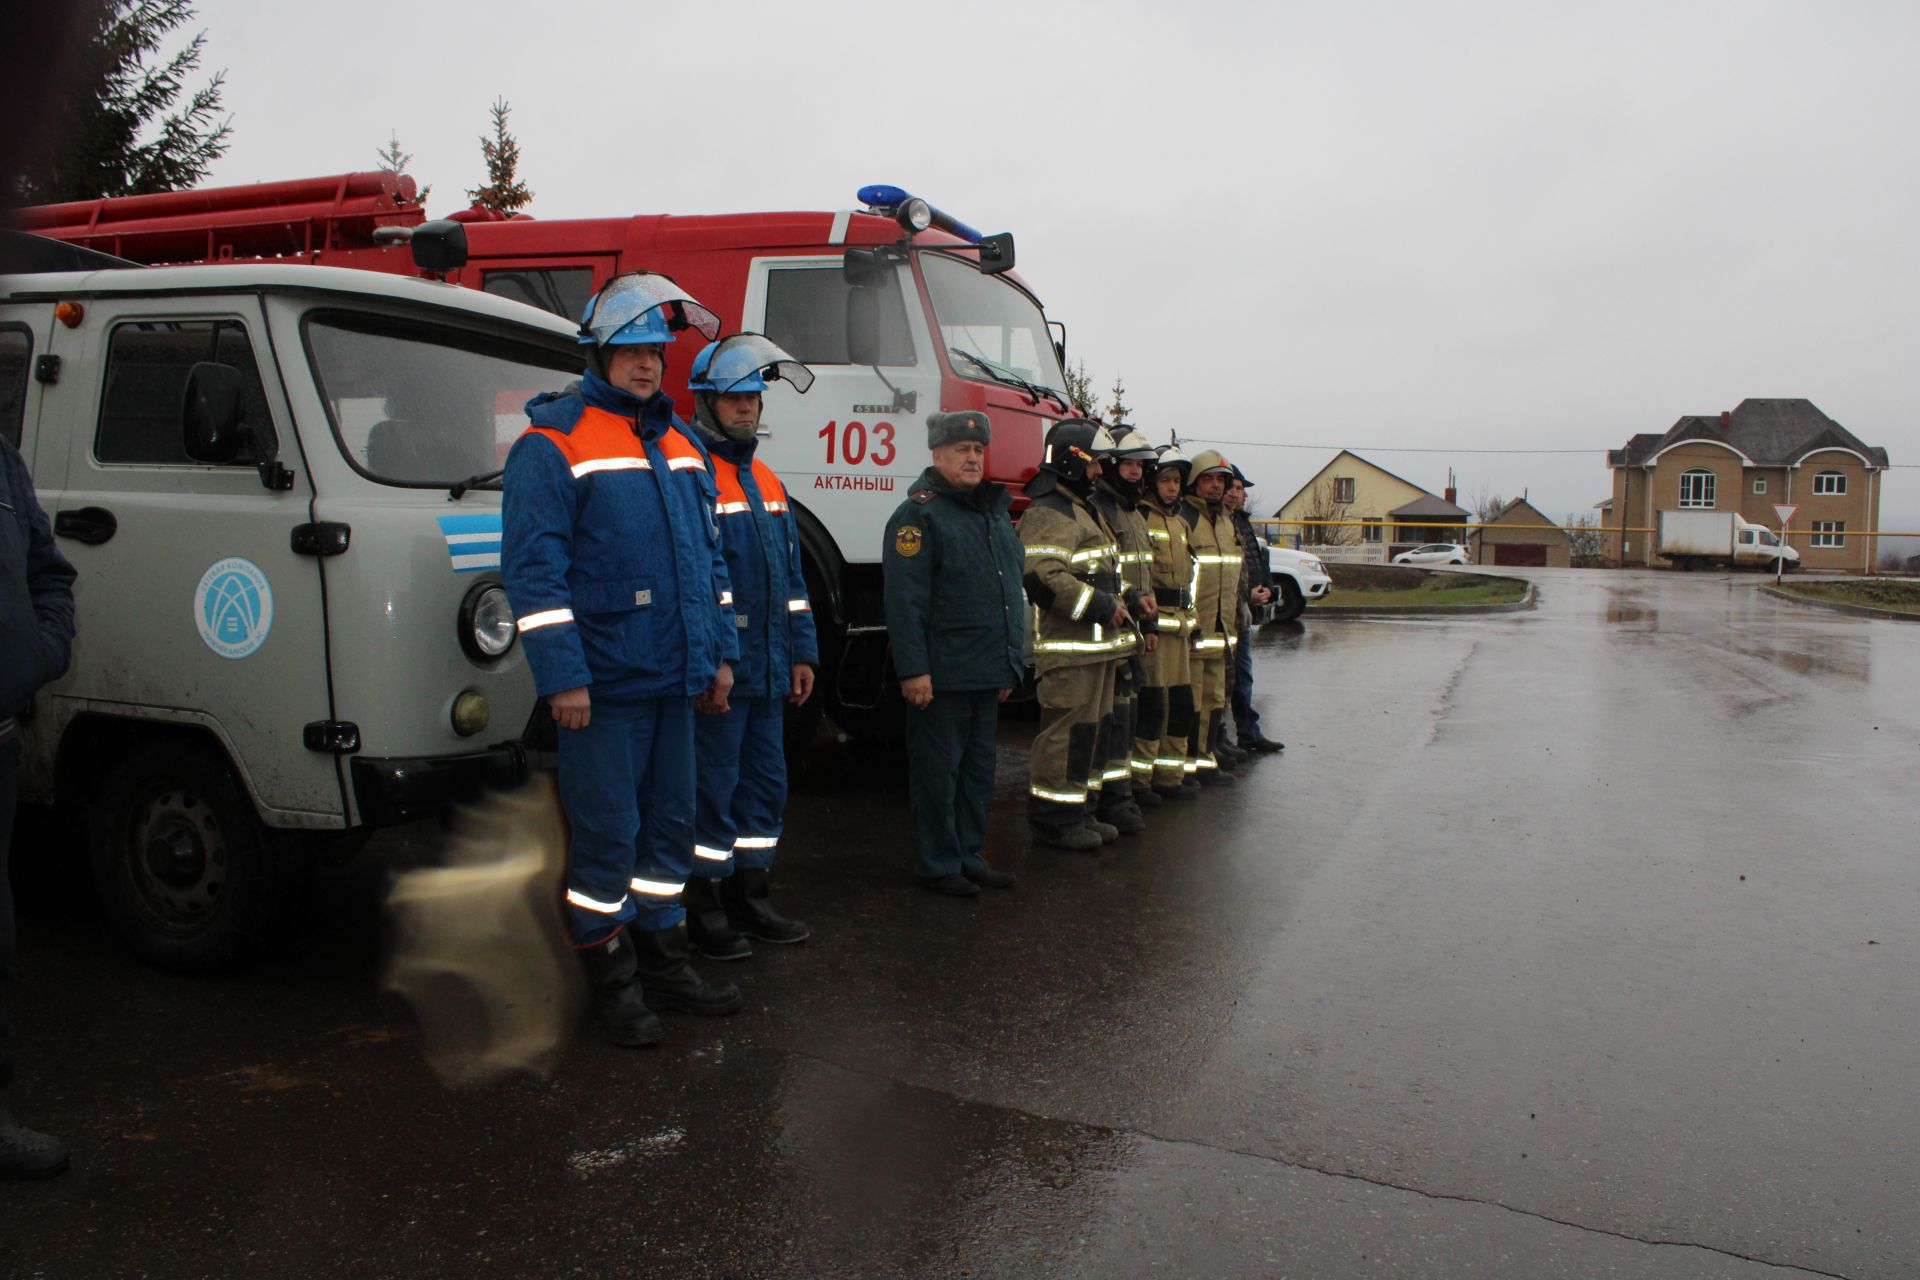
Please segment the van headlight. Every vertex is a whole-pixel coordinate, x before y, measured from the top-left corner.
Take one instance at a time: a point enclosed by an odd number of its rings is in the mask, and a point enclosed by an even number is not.
[[[461,604],[458,623],[458,637],[464,651],[477,662],[491,662],[505,655],[514,645],[517,634],[506,592],[498,581],[478,583],[468,591]]]

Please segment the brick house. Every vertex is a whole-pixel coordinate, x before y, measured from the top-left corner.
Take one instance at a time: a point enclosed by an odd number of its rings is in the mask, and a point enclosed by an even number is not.
[[[1881,480],[1889,461],[1885,448],[1867,446],[1805,399],[1748,399],[1719,416],[1683,416],[1664,434],[1636,433],[1623,448],[1607,453],[1613,479],[1612,496],[1605,509],[1604,555],[1623,564],[1647,565],[1655,535],[1640,531],[1657,527],[1660,509],[1731,510],[1754,523],[1778,529],[1774,504],[1798,504],[1787,542],[1799,551],[1805,568],[1870,573],[1875,556],[1873,533],[1878,530]]]
[[[1468,536],[1472,563],[1481,564],[1567,568],[1571,566],[1572,541],[1569,535],[1561,529],[1537,527],[1558,524],[1536,508],[1523,496],[1508,503]]]

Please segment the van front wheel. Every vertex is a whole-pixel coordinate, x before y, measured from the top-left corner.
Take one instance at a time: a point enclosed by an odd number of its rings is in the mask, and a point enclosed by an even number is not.
[[[226,765],[201,750],[176,743],[152,743],[134,750],[109,773],[89,820],[90,859],[96,888],[111,924],[134,951],[151,964],[176,971],[207,972],[226,967],[259,951],[303,881],[307,860],[295,849],[278,848]]]

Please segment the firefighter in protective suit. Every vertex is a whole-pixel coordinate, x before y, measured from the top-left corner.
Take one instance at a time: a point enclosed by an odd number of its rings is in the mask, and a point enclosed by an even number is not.
[[[1151,546],[1150,581],[1158,607],[1152,626],[1157,640],[1147,656],[1148,673],[1139,701],[1136,754],[1152,760],[1151,783],[1155,796],[1174,800],[1193,799],[1200,787],[1191,779],[1196,767],[1188,757],[1188,743],[1197,717],[1190,648],[1194,626],[1192,592],[1195,566],[1189,546],[1184,493],[1192,463],[1172,445],[1160,449],[1146,481],[1147,495],[1141,506]]]
[[[668,346],[689,325],[717,337],[718,319],[662,275],[637,271],[612,278],[590,301],[580,330],[588,364],[579,387],[528,402],[530,425],[509,452],[504,474],[503,577],[536,686],[558,724],[560,792],[570,825],[566,896],[569,931],[589,975],[604,1032],[616,1045],[656,1044],[664,1034],[652,1007],[706,1014],[729,1014],[741,1005],[737,988],[704,982],[689,966],[679,896],[691,871],[694,803],[694,701],[725,709],[740,649],[727,569],[714,524],[715,483],[707,460],[660,391]]]
[[[1158,645],[1154,629],[1158,605],[1150,584],[1152,548],[1142,504],[1146,466],[1156,455],[1144,435],[1128,423],[1108,427],[1109,445],[1100,455],[1101,471],[1094,490],[1094,506],[1116,538],[1122,601],[1139,626],[1140,645],[1116,658],[1113,710],[1102,722],[1099,752],[1103,779],[1095,816],[1126,834],[1145,830],[1141,808],[1158,806],[1161,799],[1150,790],[1152,757],[1135,751],[1136,720],[1144,690],[1149,654]]]
[[[1195,456],[1183,511],[1194,561],[1194,630],[1192,640],[1193,685],[1196,691],[1197,719],[1188,752],[1201,785],[1229,785],[1234,780],[1222,770],[1214,746],[1224,732],[1228,669],[1236,643],[1242,551],[1223,498],[1234,467],[1216,450],[1206,450]]]
[[[1111,709],[1116,658],[1132,651],[1139,641],[1122,596],[1116,538],[1092,505],[1093,486],[1102,469],[1096,455],[1110,443],[1100,424],[1079,419],[1059,422],[1047,433],[1045,462],[1026,488],[1030,503],[1017,528],[1025,550],[1023,585],[1034,612],[1033,653],[1043,720],[1031,753],[1029,823],[1035,837],[1057,847],[1086,852],[1119,835],[1117,829],[1092,817],[1091,808],[1102,784],[1102,768],[1097,758],[1101,719]]]
[[[787,793],[784,708],[809,700],[820,657],[801,564],[799,530],[783,486],[772,470],[755,456],[767,380],[781,378],[804,394],[814,380],[811,371],[763,335],[741,332],[702,349],[689,372],[698,438],[708,451],[718,491],[715,516],[733,590],[732,610],[741,652],[726,709],[697,717],[695,730],[698,777],[694,840],[694,873],[682,895],[690,944],[709,959],[739,959],[751,954],[750,938],[773,943],[801,943],[812,934],[808,924],[782,916],[770,903],[769,874],[781,834]]]

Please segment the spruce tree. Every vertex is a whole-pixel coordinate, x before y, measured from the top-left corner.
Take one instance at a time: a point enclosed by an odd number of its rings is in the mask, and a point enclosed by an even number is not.
[[[493,121],[493,138],[481,137],[480,142],[487,170],[487,184],[466,192],[474,205],[509,215],[531,203],[534,194],[516,176],[520,155],[519,144],[506,127],[511,106],[502,98],[490,108]]]

